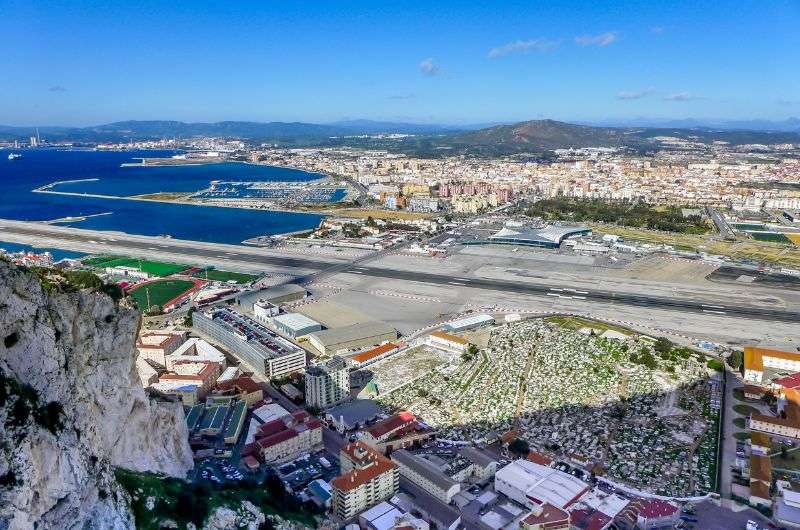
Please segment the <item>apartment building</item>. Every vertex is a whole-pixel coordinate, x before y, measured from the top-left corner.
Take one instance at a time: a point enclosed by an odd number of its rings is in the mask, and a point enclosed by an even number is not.
[[[255,435],[255,442],[246,445],[242,452],[242,456],[254,456],[264,463],[275,464],[291,461],[304,453],[313,451],[322,447],[322,426],[321,422],[304,411],[298,411],[270,421],[261,425]]]
[[[139,355],[144,359],[162,367],[166,367],[166,356],[174,352],[186,339],[188,335],[186,332],[182,332],[163,330],[149,330],[141,333],[137,339],[136,348]]]
[[[421,457],[415,455],[404,449],[398,449],[391,454],[392,461],[399,466],[400,474],[445,504],[450,504],[453,498],[460,490],[460,484],[442,472],[431,462]]]
[[[368,508],[393,496],[399,490],[399,473],[398,466],[386,457],[362,442],[358,441],[345,445],[340,452],[340,466],[342,474],[334,479],[331,483],[333,490],[333,510],[336,516],[343,520],[349,519]]]
[[[341,357],[334,357],[324,363],[308,367],[305,373],[305,398],[307,406],[323,409],[333,406],[349,398],[350,392],[349,370],[346,362]]]

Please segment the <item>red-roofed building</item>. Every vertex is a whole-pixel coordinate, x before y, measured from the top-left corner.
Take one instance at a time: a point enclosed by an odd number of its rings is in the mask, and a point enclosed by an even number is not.
[[[348,362],[355,367],[362,367],[378,361],[395,352],[399,349],[399,345],[391,342],[386,343],[359,353],[348,358]]]
[[[548,456],[543,453],[534,450],[530,450],[527,456],[528,460],[537,464],[545,466],[550,466],[553,460]]]
[[[570,530],[570,517],[569,513],[548,503],[542,505],[534,507],[530,513],[520,521],[520,528],[523,530]]]
[[[151,384],[151,388],[165,394],[179,396],[186,406],[192,406],[203,400],[210,390],[220,373],[220,364],[213,362],[206,362],[202,363],[175,365],[176,372],[168,372],[160,376],[157,383]]]
[[[597,510],[577,509],[570,512],[570,518],[571,528],[578,530],[605,530],[610,527],[613,519],[607,515]]]
[[[263,388],[249,376],[241,376],[236,378],[223,381],[218,383],[215,390],[215,394],[230,396],[244,401],[251,407],[263,399]]]
[[[162,367],[166,367],[166,356],[174,352],[179,346],[185,342],[188,336],[188,332],[182,332],[166,330],[148,330],[141,333],[138,337],[136,343],[136,349],[140,356],[147,360],[155,363]]]
[[[322,447],[322,423],[304,411],[297,411],[261,425],[256,432],[255,442],[247,445],[242,451],[242,455],[258,457],[264,463],[275,464],[293,460],[303,453],[313,451]]]
[[[345,445],[340,452],[340,466],[342,474],[334,479],[331,484],[333,491],[333,507],[335,514],[343,520],[349,519],[371,506],[390,497],[399,490],[399,473],[397,465],[374,449],[361,441]]]
[[[679,507],[675,504],[668,501],[657,499],[640,499],[631,503],[626,509],[632,509],[636,515],[636,528],[643,530],[650,530],[662,528],[671,528],[678,522],[680,514]]]
[[[394,450],[410,447],[416,442],[420,443],[435,437],[435,430],[418,420],[412,412],[403,411],[379,422],[362,432],[362,440],[377,450],[385,454]]]

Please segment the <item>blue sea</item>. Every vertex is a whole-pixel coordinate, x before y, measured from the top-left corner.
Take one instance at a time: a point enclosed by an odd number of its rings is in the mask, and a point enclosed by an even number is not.
[[[80,150],[35,149],[13,150],[24,155],[20,160],[8,161],[9,150],[0,149],[0,218],[36,221],[108,213],[69,224],[77,228],[120,231],[140,235],[159,235],[168,234],[174,238],[235,244],[259,235],[269,235],[313,228],[319,224],[322,216],[313,214],[253,210],[33,193],[33,189],[57,181],[96,178],[100,180],[60,186],[58,190],[122,196],[169,191],[194,191],[206,188],[211,180],[244,181],[300,181],[318,179],[321,175],[292,169],[236,163],[213,164],[189,166],[119,167],[126,162],[135,162],[137,157],[172,156],[175,151],[137,151],[111,152]]]
[[[0,248],[10,253],[27,252],[33,252],[39,254],[46,252],[50,252],[55,262],[65,259],[78,259],[87,255],[84,253],[68,251],[58,249],[35,247],[30,245],[15,243],[0,241]]]

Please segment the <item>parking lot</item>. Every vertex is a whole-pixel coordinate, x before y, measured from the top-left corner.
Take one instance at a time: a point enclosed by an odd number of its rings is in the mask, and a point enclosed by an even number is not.
[[[280,478],[294,491],[298,491],[304,487],[310,482],[317,479],[322,479],[328,482],[339,475],[339,471],[338,457],[334,457],[324,451],[310,455],[306,455],[294,461],[277,466],[276,470]]]

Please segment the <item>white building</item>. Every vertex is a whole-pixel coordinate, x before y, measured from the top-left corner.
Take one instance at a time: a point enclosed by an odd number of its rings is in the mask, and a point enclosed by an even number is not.
[[[495,491],[502,493],[524,506],[531,508],[547,503],[562,509],[566,508],[574,503],[589,491],[589,485],[574,476],[549,467],[534,463],[523,459],[512,462],[499,470],[495,473]]]
[[[339,357],[334,357],[326,362],[318,365],[307,367],[305,375],[305,398],[307,406],[323,409],[330,407],[349,398],[350,392],[349,372],[346,361]]]

